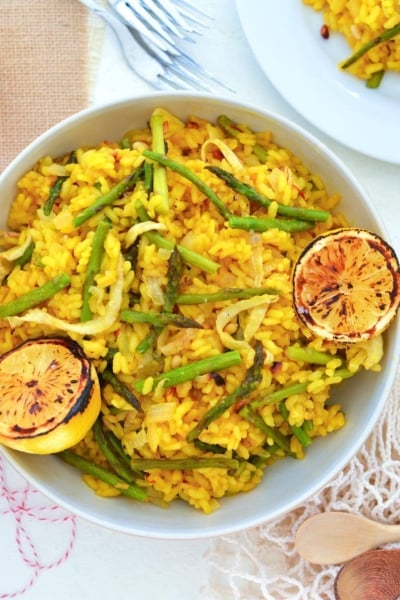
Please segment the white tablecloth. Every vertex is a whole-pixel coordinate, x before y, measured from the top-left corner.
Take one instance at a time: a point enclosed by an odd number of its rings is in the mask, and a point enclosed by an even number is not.
[[[213,600],[221,599],[260,600],[268,597],[254,586],[250,595],[232,589],[222,594],[212,587],[218,578],[208,558],[217,552],[219,540],[167,541],[148,540],[112,532],[77,518],[58,507],[28,485],[4,460],[0,459],[0,599],[23,598],[30,600],[104,600],[119,598],[134,598],[140,600]],[[400,251],[400,212],[397,206],[399,191],[399,167],[368,158],[346,148],[320,133],[297,114],[273,88],[257,64],[243,35],[233,0],[204,0],[201,4],[215,19],[214,25],[193,45],[192,54],[217,77],[237,92],[236,97],[276,111],[294,120],[316,134],[346,162],[371,196],[385,222],[393,245]],[[112,33],[105,31],[100,52],[101,56],[93,85],[91,103],[100,104],[152,91],[151,87],[139,79],[124,63]],[[229,541],[220,545],[223,552],[229,548]],[[235,543],[235,535],[230,542]]]

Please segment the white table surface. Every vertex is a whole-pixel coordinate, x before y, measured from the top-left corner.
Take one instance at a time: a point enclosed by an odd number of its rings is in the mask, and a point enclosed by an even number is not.
[[[110,600],[118,597],[139,600],[215,600],[209,590],[205,596],[203,587],[208,580],[207,552],[214,540],[172,541],[147,540],[109,531],[70,515],[34,490],[2,460],[0,466],[0,599],[23,598],[30,600]],[[400,212],[398,208],[399,197],[400,167],[372,159],[345,148],[319,132],[294,111],[272,87],[254,58],[242,31],[236,10],[234,0],[203,0],[202,7],[215,18],[214,26],[193,45],[192,55],[236,92],[236,97],[283,114],[314,133],[345,161],[372,198],[387,228],[389,237],[396,250],[400,253]],[[101,58],[93,87],[91,102],[98,105],[152,91],[151,87],[138,78],[124,63],[112,33],[106,30],[101,49]]]

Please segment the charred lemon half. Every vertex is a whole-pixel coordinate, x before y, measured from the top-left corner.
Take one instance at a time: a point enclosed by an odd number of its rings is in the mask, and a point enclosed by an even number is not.
[[[395,253],[389,244],[376,234],[364,229],[354,228],[343,228],[323,234],[315,238],[301,253],[295,265],[293,275],[293,298],[295,308],[300,319],[315,335],[327,339],[345,343],[366,340],[378,335],[386,329],[396,314],[400,301],[400,278],[399,263]]]
[[[54,337],[27,341],[0,357],[0,444],[28,453],[43,454],[55,453],[72,446],[79,442],[91,428],[99,413],[101,400],[99,381],[94,367],[84,354],[82,348],[70,338]]]

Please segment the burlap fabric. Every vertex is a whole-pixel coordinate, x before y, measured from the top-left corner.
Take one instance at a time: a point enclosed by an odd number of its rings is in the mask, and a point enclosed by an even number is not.
[[[89,41],[87,9],[76,0],[0,0],[0,172],[30,142],[39,134],[62,119],[87,106],[89,93],[88,72],[88,47]]]

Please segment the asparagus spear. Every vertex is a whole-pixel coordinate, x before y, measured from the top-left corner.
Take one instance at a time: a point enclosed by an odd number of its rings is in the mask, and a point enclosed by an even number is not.
[[[239,414],[259,429],[268,437],[272,439],[274,443],[278,445],[287,454],[293,456],[293,454],[290,448],[290,441],[276,428],[270,426],[266,424],[263,418],[250,406],[246,405],[240,410]]]
[[[121,321],[133,324],[134,323],[148,323],[156,327],[160,327],[162,328],[167,325],[172,325],[183,328],[193,328],[202,329],[203,327],[196,321],[179,314],[163,312],[145,312],[130,310],[123,310],[120,315]]]
[[[333,355],[328,352],[324,352],[318,351],[312,348],[296,345],[286,347],[285,353],[287,357],[293,360],[300,361],[308,363],[321,365],[325,365],[332,360],[337,357]]]
[[[118,183],[102,196],[98,198],[89,206],[81,212],[74,218],[73,223],[74,227],[78,227],[107,206],[111,205],[125,193],[133,188],[139,180],[143,179],[144,175],[144,166],[142,165],[136,169],[133,173]]]
[[[153,188],[153,175],[154,173],[153,164],[146,161],[144,164],[144,189],[147,194],[149,194]]]
[[[113,373],[111,369],[107,368],[101,374],[101,379],[108,383],[112,386],[116,393],[123,397],[129,404],[139,412],[143,412],[140,402],[127,386],[122,383],[117,376]]]
[[[181,305],[190,305],[231,300],[234,299],[247,299],[258,295],[271,294],[275,295],[280,293],[276,290],[271,288],[227,288],[211,293],[193,293],[181,294],[176,297],[176,304]]]
[[[185,262],[209,273],[214,273],[219,269],[220,265],[214,261],[192,250],[181,245],[177,244],[177,248]],[[154,243],[157,247],[169,250],[173,250],[175,244],[161,235],[153,231],[151,231],[144,234],[147,239],[152,243]]]
[[[295,394],[305,393],[310,382],[301,382],[293,384],[286,386],[268,394],[262,398],[257,399],[252,401],[251,405],[253,409],[261,407],[269,404],[273,404],[277,403]]]
[[[309,229],[313,227],[312,223],[308,221],[293,219],[265,218],[261,218],[250,216],[243,216],[245,217],[231,215],[228,220],[230,227],[250,231],[263,232],[274,228],[291,233],[301,232]]]
[[[70,285],[71,279],[67,273],[62,273],[41,286],[32,290],[21,296],[5,304],[0,307],[0,319],[15,316],[41,303],[55,295],[59,291]]]
[[[45,216],[49,216],[53,207],[55,201],[58,197],[60,193],[63,184],[68,178],[68,176],[59,176],[53,185],[50,190],[49,195],[43,207],[43,213]]]
[[[99,273],[104,249],[104,242],[112,223],[107,219],[103,219],[97,226],[94,236],[92,246],[91,253],[87,267],[82,293],[82,306],[80,318],[81,323],[92,319],[92,312],[89,305],[91,296],[91,288],[94,284],[95,276]]]
[[[110,485],[116,489],[122,494],[134,499],[145,501],[147,498],[147,493],[145,489],[138,486],[133,483],[129,483],[113,473],[102,467],[93,463],[84,457],[80,456],[69,450],[65,450],[57,454],[62,460],[81,471],[94,477]]]
[[[295,394],[300,394],[306,392],[310,381],[305,381],[292,384],[279,389],[261,398],[252,400],[251,405],[253,409],[261,407],[270,404],[275,404]],[[345,368],[339,368],[335,370],[334,375],[341,378],[341,380],[352,377],[354,373]]]
[[[279,405],[279,410],[281,414],[285,420],[287,422],[292,433],[298,440],[303,447],[307,447],[311,444],[312,440],[305,428],[301,426],[290,425],[288,421],[289,417],[289,412],[283,400]]]
[[[168,265],[167,282],[164,298],[163,312],[168,313],[172,313],[173,310],[176,303],[176,298],[179,293],[180,282],[183,269],[183,263],[181,255],[175,245],[169,257]]]
[[[209,273],[214,273],[219,269],[219,264],[211,260],[192,250],[178,244],[176,247],[185,262]],[[171,241],[159,234],[153,231],[151,231],[144,234],[147,239],[158,247],[168,250],[173,251],[175,244]],[[135,205],[138,218],[142,221],[148,221],[150,219],[143,206],[139,201]]]
[[[366,84],[367,88],[372,89],[376,89],[379,87],[384,75],[384,70],[382,70],[376,72],[370,76],[367,80]]]
[[[43,212],[45,216],[49,216],[53,207],[55,201],[59,195],[63,184],[68,178],[70,176],[59,176],[50,190],[49,195],[43,207]],[[75,152],[72,152],[66,164],[76,163],[76,157]]]
[[[113,451],[109,445],[101,424],[101,420],[99,417],[95,422],[92,428],[94,438],[98,445],[100,450],[103,454],[110,466],[120,478],[129,483],[134,482],[134,476],[132,472],[119,458]]]
[[[200,324],[193,320],[185,318],[184,316],[173,313],[176,297],[178,293],[183,266],[182,258],[176,246],[174,246],[168,261],[167,283],[164,298],[164,303],[162,309],[162,315],[158,315],[158,321],[155,314],[153,313],[154,320],[151,323],[153,327],[141,342],[138,347],[139,354],[145,352],[155,343],[157,337],[161,332],[165,324],[172,324],[181,327],[192,327],[201,328]]]
[[[217,119],[217,122],[220,126],[226,133],[232,137],[237,137],[239,133],[245,132],[245,129],[236,123],[225,114],[221,114]],[[268,151],[259,144],[255,143],[252,149],[253,154],[257,156],[262,163],[267,162],[268,156]]]
[[[230,212],[215,192],[199,177],[183,164],[168,158],[165,155],[148,150],[144,150],[143,155],[147,158],[172,170],[178,173],[196,186],[214,205],[226,221],[231,213]]]
[[[133,458],[131,461],[131,468],[146,471],[152,469],[166,469],[189,470],[207,468],[238,469],[239,465],[239,461],[235,459],[231,459],[223,457],[187,457],[189,458],[175,459],[155,459]]]
[[[380,44],[387,41],[400,34],[400,24],[397,25],[383,32],[382,33],[366,43],[351,55],[351,56],[341,63],[341,68],[346,69],[354,63],[371,49]]]
[[[146,352],[151,348],[153,347],[155,343],[157,338],[157,334],[155,330],[151,329],[148,333],[141,341],[138,345],[136,349],[136,351],[140,354],[142,354]]]
[[[194,446],[204,452],[211,452],[215,454],[223,454],[226,452],[226,448],[218,444],[211,444],[204,442],[201,440],[196,438],[193,442]]]
[[[13,268],[17,266],[23,267],[26,264],[31,260],[35,247],[35,243],[31,242],[25,250],[22,255],[13,261]]]
[[[208,425],[218,418],[238,400],[250,394],[257,386],[261,380],[261,371],[264,359],[264,354],[261,343],[257,343],[255,349],[255,359],[253,365],[248,369],[244,380],[232,393],[225,397],[208,410],[199,421],[197,425],[191,430],[187,436],[188,442],[193,442]]]
[[[167,178],[167,173],[165,167],[157,162],[153,167],[153,192],[161,197],[161,203],[157,207],[157,211],[161,214],[166,214],[169,210],[169,198]],[[162,115],[155,112],[153,112],[150,119],[150,125],[152,133],[152,150],[157,153],[163,154],[165,151],[165,144],[163,128],[164,124]]]
[[[250,200],[264,207],[268,208],[272,201],[262,194],[258,192],[250,185],[240,181],[233,175],[227,171],[219,167],[213,166],[206,166],[208,170],[227,183],[228,186],[235,191],[245,196]],[[318,221],[325,222],[329,217],[329,212],[324,210],[289,206],[278,204],[277,209],[277,214],[285,216],[307,221]]]
[[[130,458],[125,452],[121,444],[121,442],[113,432],[107,429],[104,433],[108,445],[111,449],[118,457],[120,461],[124,464],[127,469],[131,470],[134,475],[138,477],[143,478],[143,472],[131,469]]]
[[[152,392],[161,381],[164,388],[176,386],[181,383],[195,379],[198,376],[208,373],[225,369],[240,364],[241,358],[239,351],[234,350],[196,361],[187,364],[157,375],[152,378],[152,383],[151,390]],[[147,378],[136,381],[134,385],[136,391],[142,394]]]
[[[136,271],[139,249],[139,245],[140,237],[138,237],[135,242],[131,245],[129,247],[124,253],[123,255],[125,260],[126,260],[130,263],[132,271]]]

